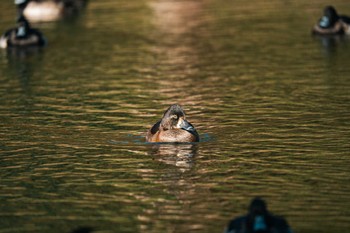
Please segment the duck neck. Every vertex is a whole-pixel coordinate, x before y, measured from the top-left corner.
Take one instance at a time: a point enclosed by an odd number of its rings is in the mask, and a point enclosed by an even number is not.
[[[16,36],[19,37],[25,37],[27,34],[27,30],[26,26],[23,25],[18,28]]]
[[[254,219],[254,223],[253,228],[254,232],[260,231],[264,231],[267,230],[267,227],[265,219],[263,215],[256,215]]]

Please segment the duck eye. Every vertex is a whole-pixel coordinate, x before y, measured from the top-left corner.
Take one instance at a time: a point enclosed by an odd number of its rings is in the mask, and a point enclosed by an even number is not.
[[[178,119],[178,116],[176,115],[172,115],[171,118],[174,119]]]

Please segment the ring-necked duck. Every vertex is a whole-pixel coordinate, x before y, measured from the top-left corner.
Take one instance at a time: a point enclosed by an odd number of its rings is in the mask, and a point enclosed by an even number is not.
[[[46,41],[41,32],[38,30],[30,27],[30,25],[24,16],[21,16],[17,21],[18,26],[15,28],[10,29],[3,34],[0,39],[0,47],[2,48],[13,47],[34,46],[41,46],[45,45]]]
[[[87,0],[14,0],[14,1],[18,8],[19,15],[24,15],[29,21],[34,22],[46,22],[55,21],[60,19],[66,16],[72,15],[78,12],[85,7]]]
[[[348,16],[340,15],[339,16],[337,12],[333,6],[328,6],[324,8],[324,13],[322,17],[316,25],[314,26],[312,30],[313,34],[324,35],[346,34],[350,35],[350,19]]]
[[[174,104],[169,107],[165,112],[162,119],[159,121],[147,132],[146,139],[147,142],[199,142],[199,136],[193,125],[189,123],[186,119],[185,113],[182,108],[178,104]]]
[[[287,221],[282,217],[273,215],[267,210],[267,206],[264,200],[260,198],[254,198],[251,202],[248,214],[234,219],[229,223],[225,233],[291,233],[292,231],[288,225]]]

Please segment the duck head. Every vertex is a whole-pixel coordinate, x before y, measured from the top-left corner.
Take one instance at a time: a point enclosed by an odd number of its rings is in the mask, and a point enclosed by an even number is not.
[[[178,129],[182,129],[188,131],[192,131],[193,127],[186,119],[186,117],[184,112],[180,105],[176,104],[174,104],[169,107],[165,112],[161,121],[160,125],[163,130]]]
[[[28,4],[30,0],[14,0],[15,5],[19,6],[20,7],[24,7]]]
[[[333,6],[328,6],[324,8],[324,14],[320,20],[319,22],[319,26],[322,28],[329,28],[333,27],[338,20],[339,20],[339,16],[338,16],[337,12]]]
[[[251,203],[249,209],[249,214],[248,214],[250,221],[249,221],[251,225],[250,227],[252,228],[253,232],[268,232],[268,225],[267,220],[268,212],[266,204],[264,200],[260,198],[254,198]]]

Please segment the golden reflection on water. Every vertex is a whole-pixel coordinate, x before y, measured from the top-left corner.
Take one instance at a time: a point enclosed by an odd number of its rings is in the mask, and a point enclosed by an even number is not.
[[[160,32],[164,33],[171,34],[176,37],[172,39],[177,39],[184,34],[189,32],[194,29],[200,24],[200,14],[204,3],[200,1],[169,1],[159,0],[150,2],[149,4],[152,9],[154,13],[154,18],[153,22],[159,28]]]
[[[157,29],[155,36],[157,39],[157,44],[151,49],[157,54],[159,63],[155,65],[158,69],[158,75],[166,78],[156,80],[156,92],[161,94],[165,100],[160,102],[164,105],[175,103],[186,103],[186,105],[194,105],[201,100],[201,96],[193,93],[189,87],[197,84],[188,76],[195,76],[198,71],[196,65],[198,58],[196,50],[193,46],[195,38],[191,38],[191,35],[201,23],[201,16],[203,5],[202,1],[152,1],[150,5],[154,15],[153,21]]]

